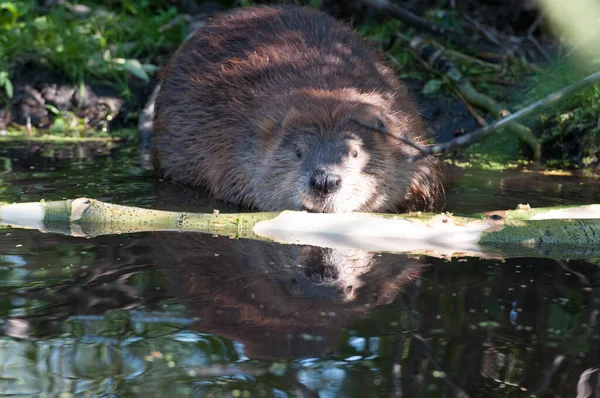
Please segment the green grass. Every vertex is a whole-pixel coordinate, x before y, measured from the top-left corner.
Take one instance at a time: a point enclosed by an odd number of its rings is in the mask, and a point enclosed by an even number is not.
[[[77,4],[89,7],[90,13],[84,16],[75,14],[64,6],[53,7],[45,16],[36,7],[36,1],[11,1],[0,3],[0,96],[13,97],[11,78],[15,69],[25,61],[32,60],[41,63],[65,75],[68,80],[77,84],[93,79],[109,82],[119,88],[124,95],[129,94],[127,81],[133,75],[146,80],[156,68],[152,62],[158,55],[169,55],[184,38],[187,30],[183,20],[167,26],[177,15],[176,8],[163,6],[152,7],[149,0],[135,1],[124,0],[120,1],[96,2],[83,1]]]

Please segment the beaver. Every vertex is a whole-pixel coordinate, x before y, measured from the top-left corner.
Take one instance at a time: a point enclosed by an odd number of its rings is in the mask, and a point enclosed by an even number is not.
[[[405,138],[422,145],[425,140],[424,125],[406,87],[366,44],[347,26],[322,12],[295,6],[258,6],[215,15],[179,48],[165,70],[156,103],[153,131],[153,166],[163,177],[206,189],[219,199],[265,211],[304,210],[318,212],[393,211],[431,208],[435,203],[440,184],[437,162],[430,157],[416,163],[407,163],[407,159],[418,151],[397,138]],[[368,125],[380,127],[374,131]]]

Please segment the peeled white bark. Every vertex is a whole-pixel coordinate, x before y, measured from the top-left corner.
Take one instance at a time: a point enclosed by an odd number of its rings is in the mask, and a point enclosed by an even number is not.
[[[29,228],[81,237],[92,237],[100,235],[157,231],[190,231],[230,236],[234,238],[245,238],[275,241],[285,244],[299,244],[342,249],[418,254],[437,256],[476,256],[500,258],[518,256],[539,256],[557,258],[580,258],[594,256],[600,245],[600,205],[559,208],[543,208],[533,209],[522,205],[516,210],[492,212],[472,217],[455,217],[449,214],[430,214],[412,213],[401,215],[356,213],[342,214],[326,214],[286,211],[279,213],[200,214],[163,211],[116,205],[85,198],[73,200],[0,205],[0,224],[22,228]]]

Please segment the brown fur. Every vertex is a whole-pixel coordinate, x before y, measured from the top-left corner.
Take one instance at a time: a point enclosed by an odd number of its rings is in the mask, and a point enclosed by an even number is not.
[[[417,151],[399,141],[396,137],[406,137],[422,145],[425,135],[422,121],[405,87],[364,43],[349,28],[323,13],[298,7],[253,7],[219,15],[212,19],[179,49],[167,69],[157,101],[154,129],[154,167],[166,177],[188,184],[205,187],[218,198],[264,210],[305,209],[324,212],[377,211],[431,208],[437,196],[439,181],[436,163],[430,158],[411,165],[405,161]],[[310,181],[316,169],[341,177],[337,192],[322,194],[311,189]],[[378,133],[358,125],[353,119],[370,124],[382,124],[390,134]]]

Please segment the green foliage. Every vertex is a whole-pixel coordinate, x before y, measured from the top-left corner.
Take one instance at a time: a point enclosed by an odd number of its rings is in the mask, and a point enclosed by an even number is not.
[[[254,5],[254,2],[251,0],[235,0],[234,5],[234,6],[239,7],[246,7]]]
[[[546,71],[537,74],[530,79],[524,87],[529,87],[524,96],[523,93],[518,93],[519,98],[526,103],[532,102],[577,81],[594,72],[599,70],[600,66],[591,64],[590,65],[580,64],[567,59]],[[565,110],[577,108],[583,108],[597,114],[598,106],[600,102],[600,85],[594,85],[571,95],[555,105],[552,109],[557,110]]]
[[[578,142],[581,149],[581,165],[586,166],[598,161],[597,157],[600,152],[600,85],[596,84],[571,95],[553,106],[544,110],[538,117],[541,124],[541,140],[546,143],[552,143],[552,157],[557,166],[572,166],[572,160],[579,162],[579,157],[563,148],[568,147],[574,147],[574,142]],[[532,102],[579,80],[599,68],[594,65],[582,65],[568,60],[559,64],[547,72],[534,76],[526,86],[533,87],[526,93],[524,102]]]
[[[369,40],[373,41],[382,40],[389,41],[391,34],[398,31],[400,28],[401,22],[395,19],[390,20],[380,24],[376,24],[362,25],[356,27],[356,32]]]
[[[431,79],[434,75],[426,69],[418,58],[411,51],[407,41],[393,39],[394,35],[401,30],[401,22],[395,19],[391,19],[381,23],[356,26],[355,31],[369,42],[374,48],[378,48],[386,57],[387,62],[397,67],[396,72],[400,78],[412,78],[425,81]],[[387,49],[393,43],[394,45]]]
[[[111,132],[111,136],[115,138],[119,138],[126,141],[132,142],[136,140],[138,133],[136,128],[123,128],[125,129],[120,129],[112,131]]]
[[[79,83],[92,77],[114,83],[126,93],[127,89],[126,81],[132,75],[147,80],[156,67],[150,63],[159,54],[172,52],[185,36],[186,28],[182,22],[166,26],[178,14],[175,8],[149,8],[149,0],[136,2],[124,0],[107,4],[87,2],[88,7],[76,13],[65,6],[53,7],[47,15],[36,14],[35,1],[13,1],[0,4],[0,86],[8,97],[12,96],[11,71],[20,62],[34,60],[51,67],[64,74],[74,83]],[[87,6],[84,2],[78,6]]]
[[[13,86],[11,80],[9,79],[9,75],[7,71],[3,70],[1,71],[0,72],[0,88],[3,88],[6,94],[9,98],[13,98]]]
[[[428,9],[425,15],[428,19],[432,21],[438,26],[445,29],[452,29],[459,33],[464,34],[463,26],[461,22],[462,16],[462,12],[458,10],[449,10],[432,8],[434,9]]]
[[[428,81],[427,82],[422,89],[422,93],[426,95],[430,95],[437,94],[440,90],[442,85],[442,81],[438,79],[432,79]]]
[[[54,115],[52,124],[49,130],[49,134],[70,135],[81,135],[86,129],[87,125],[85,120],[76,116],[74,113],[67,111],[61,111],[51,105],[44,106]]]

